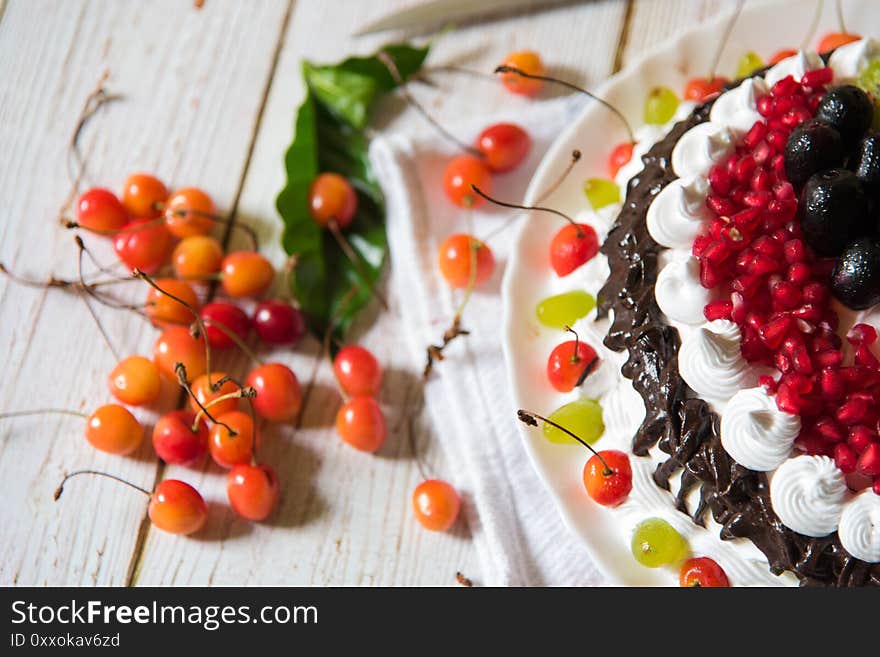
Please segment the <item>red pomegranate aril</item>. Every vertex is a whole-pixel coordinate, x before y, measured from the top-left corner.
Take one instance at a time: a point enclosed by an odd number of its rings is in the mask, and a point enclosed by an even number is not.
[[[775,97],[792,95],[800,91],[798,83],[790,74],[775,83],[771,89],[770,94]]]
[[[775,379],[771,376],[767,375],[762,375],[758,377],[758,382],[759,386],[763,387],[769,394],[775,393],[777,386]]]
[[[730,248],[723,240],[716,240],[709,245],[702,254],[701,259],[706,262],[717,265],[723,262],[730,254]]]
[[[709,289],[716,287],[722,283],[724,279],[720,271],[713,265],[707,261],[702,260],[700,264],[700,280],[703,287]]]
[[[779,258],[782,254],[782,246],[774,239],[770,236],[766,235],[761,235],[754,240],[751,244],[751,248],[759,253],[772,258]]]
[[[816,88],[827,84],[831,82],[833,78],[833,69],[826,67],[805,72],[800,81],[801,85],[805,87]]]
[[[828,442],[837,443],[844,441],[846,437],[846,435],[842,429],[830,418],[825,417],[817,420],[814,426],[815,430],[822,438]]]
[[[830,400],[834,400],[842,398],[845,393],[845,383],[839,372],[827,366],[820,374],[819,382],[821,391],[824,397]]]
[[[880,477],[875,477],[874,480],[872,487],[872,490],[876,495],[880,495]]]
[[[775,184],[772,189],[775,199],[779,201],[787,201],[796,200],[796,195],[793,186],[787,181],[782,181]]]
[[[780,271],[781,267],[780,263],[776,260],[768,256],[761,254],[755,254],[754,258],[747,269],[748,272],[754,275],[758,275],[771,274]]]
[[[712,240],[707,235],[701,235],[696,237],[692,248],[692,252],[693,256],[697,258],[701,258],[706,249]]]
[[[857,323],[849,330],[846,336],[847,341],[852,345],[856,346],[863,345],[869,346],[875,343],[877,339],[877,333],[874,327],[864,323]]]
[[[754,159],[751,155],[746,155],[739,160],[735,166],[733,172],[733,178],[741,184],[746,184],[751,179],[752,175],[756,168],[756,163]]]
[[[795,391],[788,384],[782,383],[777,387],[776,400],[777,406],[781,411],[793,414],[799,414],[802,403],[799,394]]]
[[[851,396],[837,410],[835,414],[836,419],[843,424],[849,426],[859,423],[864,419],[867,412],[867,404],[861,398],[854,398]]]
[[[806,259],[807,255],[806,247],[803,241],[799,239],[793,239],[786,242],[783,247],[783,251],[787,262],[792,263],[802,262]]]
[[[802,300],[802,292],[798,286],[788,281],[781,281],[771,288],[771,295],[775,304],[779,309],[786,310],[791,309],[799,305]]]
[[[774,154],[772,147],[766,142],[761,142],[753,152],[753,158],[757,165],[764,166]]]
[[[816,365],[821,368],[838,367],[841,365],[843,357],[840,351],[833,349],[822,351],[814,354],[813,359]]]
[[[758,112],[762,117],[768,118],[773,115],[774,107],[774,98],[769,95],[763,95],[757,101],[756,108]]]
[[[802,298],[802,293],[799,289],[808,282],[812,274],[811,269],[806,263],[800,262],[795,262],[789,266],[786,275],[786,280],[798,287],[798,293],[800,298]]]
[[[722,216],[730,216],[736,213],[740,209],[734,200],[711,194],[707,196],[706,203],[708,208],[717,215]]]
[[[823,285],[819,283],[810,283],[804,286],[803,293],[804,303],[821,304],[826,300],[827,294]]]
[[[719,300],[708,303],[704,308],[704,315],[709,322],[721,319],[730,319],[733,308],[733,303],[730,301]]]
[[[787,133],[784,131],[776,130],[772,130],[767,133],[765,140],[770,147],[778,153],[782,152],[785,149],[788,137]]]
[[[730,176],[724,167],[715,164],[710,170],[708,176],[708,180],[711,188],[714,193],[721,197],[725,197],[729,194],[731,187],[731,181]]]
[[[781,122],[787,127],[793,128],[796,127],[811,117],[811,113],[805,108],[797,108],[787,112],[782,117]]]
[[[766,191],[770,189],[772,184],[771,175],[766,170],[761,167],[757,168],[752,176],[750,184],[752,191]]]
[[[855,363],[874,370],[880,369],[880,363],[870,350],[868,346],[864,345],[859,345],[855,351]]]
[[[850,474],[855,471],[857,463],[857,457],[854,451],[848,445],[840,443],[836,445],[834,449],[833,456],[836,466],[845,474]]]
[[[880,475],[880,443],[872,443],[863,451],[859,457],[856,468],[859,473],[869,476],[873,476]]]
[[[732,286],[735,291],[739,292],[745,297],[752,297],[761,285],[763,281],[762,277],[757,275],[744,274],[732,280]]]
[[[787,333],[791,326],[791,319],[783,316],[769,322],[759,329],[759,334],[762,341],[766,346],[772,349],[778,348],[782,343]]]
[[[743,138],[744,145],[751,150],[754,150],[757,146],[764,138],[767,133],[766,124],[762,121],[756,121]]]
[[[752,232],[757,228],[761,220],[761,210],[757,208],[748,208],[739,212],[738,212],[731,217],[731,221],[738,229],[748,232]]]
[[[777,352],[773,358],[773,365],[780,373],[786,374],[793,371],[793,367],[791,359],[789,356],[781,352]]]

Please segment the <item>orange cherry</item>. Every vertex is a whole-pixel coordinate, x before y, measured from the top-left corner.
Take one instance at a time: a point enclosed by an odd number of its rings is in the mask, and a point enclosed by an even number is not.
[[[278,479],[274,469],[266,465],[238,464],[229,471],[227,478],[227,494],[230,504],[235,512],[240,516],[251,521],[262,521],[270,515],[277,504],[280,492]]]
[[[217,421],[211,428],[209,447],[214,460],[220,467],[231,468],[236,465],[247,463],[253,458],[255,446],[259,447],[259,434],[250,415],[241,411],[232,411],[215,417]],[[230,434],[229,427],[234,431],[235,435]]]
[[[351,224],[357,209],[357,196],[353,187],[345,177],[335,173],[322,173],[315,178],[309,190],[309,211],[316,223],[324,227],[334,218],[340,229],[344,229]]]
[[[177,277],[183,279],[208,279],[219,272],[224,254],[223,248],[218,240],[206,235],[195,235],[182,239],[172,251],[172,263]]]
[[[210,232],[215,222],[216,212],[216,207],[212,199],[203,191],[197,188],[184,188],[174,192],[167,200],[165,207],[165,222],[168,229],[173,235],[179,238],[184,238],[194,235],[206,234]]]
[[[716,76],[710,79],[706,78],[695,78],[688,81],[684,91],[684,98],[696,102],[701,103],[723,92],[725,86],[729,81],[727,78]]]
[[[179,480],[168,479],[159,483],[151,497],[148,509],[148,514],[153,525],[162,530],[172,534],[189,535],[201,529],[207,520],[208,508],[203,498],[195,488],[188,484]]]
[[[262,255],[254,251],[236,251],[228,254],[222,261],[222,275],[221,284],[227,295],[234,298],[259,296],[268,290],[274,280],[275,270],[271,263]]]
[[[100,407],[88,418],[85,432],[85,436],[89,443],[98,450],[113,454],[124,455],[133,452],[140,444],[144,434],[143,428],[134,416],[124,407],[116,404],[109,404]]]
[[[633,155],[634,145],[632,142],[624,142],[617,145],[612,151],[610,155],[608,164],[610,177],[613,180],[617,175],[620,169],[625,165],[631,161]]]
[[[798,51],[795,49],[781,49],[773,54],[768,60],[768,64],[774,65],[787,58],[797,55]]]
[[[470,155],[461,155],[451,160],[446,167],[444,174],[444,189],[447,196],[456,206],[464,208],[475,207],[484,204],[485,200],[474,192],[471,186],[475,186],[488,195],[492,194],[492,179],[490,170],[483,159]]]
[[[175,325],[165,329],[155,341],[153,351],[153,359],[160,371],[176,381],[177,377],[175,368],[178,361],[185,366],[187,375],[190,382],[206,372],[206,359],[205,344],[202,337],[193,338],[187,327]]]
[[[183,304],[151,286],[148,291],[144,310],[154,325],[160,328],[172,324],[191,324],[195,318],[191,311]],[[159,278],[154,281],[161,289],[185,302],[197,312],[200,304],[198,297],[190,284],[181,280],[169,278]]]
[[[385,440],[387,433],[384,415],[379,405],[373,397],[361,396],[352,399],[342,406],[337,415],[336,422],[337,432],[344,441],[356,449],[367,452],[375,452],[381,447]]]
[[[446,482],[441,480],[426,480],[417,486],[413,494],[412,501],[414,511],[417,519],[424,528],[433,531],[446,531],[455,523],[460,511],[460,497],[454,488]]]
[[[302,394],[300,385],[297,378],[290,368],[280,363],[268,363],[257,367],[250,372],[245,381],[245,385],[254,388],[257,394],[253,401],[254,409],[260,416],[272,421],[283,422],[292,421],[298,416],[302,402]]]
[[[193,393],[200,403],[207,408],[210,414],[214,417],[239,409],[239,398],[233,398],[225,399],[215,403],[210,403],[218,398],[238,391],[238,386],[230,380],[225,381],[216,391],[212,390],[208,380],[208,374],[202,374],[193,380],[191,387]],[[211,372],[211,383],[216,383],[227,375],[222,372]],[[197,414],[200,410],[199,406],[191,396],[189,402],[190,408]]]
[[[161,383],[159,371],[155,363],[144,356],[130,356],[119,362],[111,372],[108,378],[108,386],[112,394],[122,403],[135,406],[150,404],[157,399],[161,391]]]
[[[443,277],[452,288],[468,288],[471,284],[478,286],[490,278],[494,270],[495,262],[492,252],[489,247],[482,242],[467,234],[454,234],[445,240],[438,249],[438,265]],[[473,267],[475,261],[476,267],[476,273]]]
[[[823,36],[820,40],[816,50],[820,53],[827,53],[849,43],[857,41],[861,39],[860,35],[842,32],[830,32]]]
[[[122,203],[131,216],[141,218],[145,217],[154,218],[160,215],[162,206],[168,198],[168,189],[159,179],[151,175],[142,173],[137,173],[129,175],[123,186]]]
[[[539,54],[530,50],[525,50],[510,53],[501,65],[513,67],[531,75],[545,76],[545,69]],[[540,92],[544,84],[542,80],[529,79],[511,72],[501,74],[502,83],[510,92],[521,95],[533,96]]]

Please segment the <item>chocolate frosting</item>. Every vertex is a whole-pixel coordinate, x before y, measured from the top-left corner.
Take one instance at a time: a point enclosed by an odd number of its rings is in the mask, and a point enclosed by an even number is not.
[[[645,219],[649,205],[662,188],[676,178],[671,165],[673,147],[687,130],[708,119],[712,101],[696,108],[688,118],[680,122],[643,157],[644,170],[630,181],[622,210],[601,249],[610,264],[610,276],[598,295],[598,316],[603,319],[613,309],[613,321],[603,343],[612,350],[629,354],[621,370],[644,400],[647,416],[633,439],[632,450],[638,456],[646,456],[655,443],[669,458],[658,466],[653,476],[656,485],[670,491],[670,477],[680,475],[681,485],[674,502],[677,509],[687,514],[686,497],[697,486],[701,499],[691,519],[703,527],[707,510],[722,527],[720,539],[747,538],[767,556],[771,573],[794,572],[804,585],[847,586],[880,585],[880,564],[869,564],[853,557],[844,550],[836,533],[819,539],[802,536],[785,527],[772,510],[767,474],[745,469],[727,454],[720,441],[720,419],[706,402],[696,397],[679,375],[677,359],[680,339],[677,329],[667,325],[654,297],[660,247],[648,233]]]

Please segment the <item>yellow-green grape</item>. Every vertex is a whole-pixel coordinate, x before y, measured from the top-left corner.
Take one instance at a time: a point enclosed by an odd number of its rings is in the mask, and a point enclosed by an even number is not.
[[[551,328],[562,329],[567,326],[571,326],[579,319],[587,315],[596,305],[595,298],[587,292],[576,290],[545,298],[536,307],[537,318],[540,323]]]
[[[650,90],[645,103],[644,114],[645,123],[650,124],[662,125],[670,121],[674,116],[679,104],[679,100],[675,93],[667,87],[658,86]]]
[[[877,111],[877,106],[880,101],[880,58],[875,58],[868,63],[860,72],[855,83],[868,94],[874,103],[875,108],[873,126],[876,130],[880,125],[880,112]]]
[[[748,51],[739,59],[736,75],[737,78],[742,78],[750,76],[763,66],[763,61],[759,55],[752,51]]]
[[[602,417],[602,408],[598,401],[591,399],[583,398],[561,406],[549,415],[549,419],[564,427],[577,435],[586,442],[591,444],[603,435],[605,428]],[[544,436],[553,443],[576,443],[577,441],[564,432],[549,424],[545,423],[543,427]]]
[[[632,538],[631,546],[632,554],[637,561],[644,566],[654,568],[672,564],[687,557],[689,553],[689,547],[685,539],[665,520],[658,518],[650,518],[641,522],[636,528]]]
[[[594,210],[598,210],[609,205],[620,202],[620,189],[613,181],[599,178],[590,178],[585,181],[583,188],[589,202]]]

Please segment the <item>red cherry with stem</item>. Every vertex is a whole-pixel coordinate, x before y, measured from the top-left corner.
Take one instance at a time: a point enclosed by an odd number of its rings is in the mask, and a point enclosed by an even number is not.
[[[128,222],[129,216],[125,208],[113,192],[103,188],[92,188],[81,195],[77,202],[77,223],[85,229],[101,233],[107,233],[119,230]]]
[[[530,75],[541,76],[545,75],[545,68],[539,54],[530,50],[512,52],[504,59],[502,66],[518,69]],[[510,92],[520,95],[535,96],[543,87],[543,80],[530,79],[511,72],[502,74],[501,81]]]
[[[165,204],[165,223],[168,231],[176,237],[183,238],[195,235],[205,235],[211,231],[216,220],[216,207],[212,199],[203,190],[191,187],[177,190],[169,196]]]
[[[195,423],[195,413],[185,409],[180,409],[165,414],[155,424],[152,436],[152,442],[157,455],[166,463],[190,466],[194,465],[201,460],[208,450],[209,431],[206,424],[202,419]]]
[[[454,234],[446,239],[438,248],[438,266],[443,277],[452,288],[466,288],[480,285],[490,278],[494,270],[495,262],[491,249],[485,244],[476,238],[466,234]],[[474,272],[474,260],[476,265],[476,271]]]
[[[118,258],[130,269],[138,269],[146,273],[153,273],[161,267],[168,257],[171,243],[171,236],[164,224],[154,219],[133,219],[114,237],[113,246]]]
[[[280,491],[278,479],[274,469],[267,465],[238,464],[229,471],[227,478],[227,496],[233,509],[239,516],[252,521],[261,521],[267,518],[274,510],[278,502]]]
[[[253,388],[256,392],[256,396],[252,401],[255,412],[262,417],[271,421],[282,422],[292,421],[298,416],[302,403],[302,393],[300,384],[296,376],[290,368],[280,363],[267,363],[259,365],[250,372],[245,381],[245,385]]]
[[[447,196],[453,204],[459,207],[466,208],[479,206],[483,201],[479,196],[474,194],[472,188],[475,186],[491,194],[492,186],[492,178],[489,168],[483,159],[470,155],[461,155],[452,159],[448,164],[444,173],[444,189]]]
[[[715,76],[711,78],[694,78],[688,81],[684,90],[684,99],[701,103],[723,92],[725,85],[729,83],[729,79],[719,76]]]
[[[608,165],[610,177],[613,180],[617,175],[622,167],[631,161],[633,155],[634,143],[630,142],[624,142],[617,145],[612,151],[609,157]]]
[[[81,475],[92,475],[104,477],[114,480],[142,493],[149,498],[148,515],[153,525],[157,528],[172,534],[185,535],[191,534],[201,529],[207,520],[208,510],[207,505],[202,497],[194,487],[180,480],[168,479],[159,483],[153,492],[132,483],[120,477],[103,472],[91,470],[80,470],[66,475],[56,490],[54,496],[56,501],[61,497],[65,485],[71,478]]]
[[[229,396],[238,392],[239,388],[224,372],[213,371],[210,376],[210,384],[208,380],[208,374],[202,374],[193,380],[190,387],[192,393],[189,397],[190,409],[197,414],[203,406],[208,409],[212,416],[216,417],[232,411],[238,410],[240,397],[233,397]],[[217,384],[223,381],[218,387]]]
[[[503,173],[511,171],[521,164],[528,154],[532,145],[531,139],[528,133],[518,125],[507,123],[498,123],[487,128],[477,137],[476,147],[484,156],[485,162],[492,171],[498,173]]]
[[[259,433],[250,414],[240,411],[233,411],[215,417],[217,421],[211,428],[209,439],[209,448],[213,459],[217,465],[227,469],[240,464],[249,463],[254,455],[255,449],[259,447],[260,439]]]
[[[584,466],[583,481],[587,494],[596,502],[604,506],[617,506],[625,500],[632,488],[632,472],[629,458],[625,453],[615,450],[596,451],[592,446],[572,431],[547,418],[530,411],[520,409],[517,413],[518,419],[527,425],[537,427],[542,422],[558,429],[586,447],[593,455]]]
[[[191,285],[185,281],[169,278],[159,278],[154,281],[165,293],[161,292],[152,286],[148,289],[145,305],[145,312],[155,326],[161,328],[173,324],[190,324],[194,316],[184,304],[168,295],[173,295],[195,309],[199,307],[199,299]]]
[[[366,452],[375,452],[381,447],[385,440],[387,434],[385,418],[381,408],[374,398],[367,396],[359,396],[351,399],[341,407],[337,415],[336,422],[337,432],[344,441],[356,449]]]
[[[817,52],[822,53],[827,53],[849,43],[857,41],[861,39],[859,35],[843,32],[831,32],[824,35],[820,40],[817,47]]]
[[[255,251],[239,251],[230,253],[224,257],[221,267],[222,271],[221,285],[226,294],[233,298],[250,297],[257,297],[264,293],[271,285],[275,276],[275,270],[271,263],[262,255]]]
[[[423,482],[417,486],[413,493],[412,502],[416,518],[423,527],[432,531],[445,531],[453,526],[459,515],[461,503],[459,495],[450,484],[441,480],[431,479]]]
[[[168,189],[159,179],[151,175],[142,173],[130,174],[123,185],[122,204],[131,216],[140,218],[144,217],[155,218],[161,214],[161,208],[168,198]]]
[[[718,563],[707,557],[697,557],[686,560],[683,564],[680,571],[679,580],[681,587],[730,587],[729,581],[724,571]]]
[[[357,210],[357,195],[351,183],[344,177],[336,173],[322,173],[315,178],[309,190],[308,202],[311,216],[322,227],[327,226],[331,220],[335,220],[340,229],[346,229],[352,222]]]
[[[256,307],[253,314],[253,325],[257,334],[263,342],[269,345],[286,345],[295,346],[304,336],[306,332],[306,324],[304,315],[300,310],[288,302],[280,299],[271,299],[259,303]]]
[[[575,335],[575,340],[567,341],[555,347],[548,358],[547,375],[552,386],[559,392],[570,392],[597,367],[599,361],[596,351],[589,345],[580,341],[578,335],[573,329],[566,327],[568,331]]]
[[[570,224],[561,228],[552,239],[550,246],[550,258],[551,266],[558,276],[562,277],[569,274],[593,258],[599,252],[599,242],[597,232],[589,224]]]
[[[199,313],[206,325],[206,334],[210,347],[222,350],[235,346],[235,341],[222,331],[211,323],[217,322],[243,340],[247,339],[251,326],[251,322],[245,311],[233,303],[225,301],[215,301],[205,305]]]
[[[340,386],[346,395],[353,397],[358,396],[376,396],[380,390],[382,379],[382,369],[374,355],[368,350],[360,346],[352,345],[341,348],[333,360],[333,367],[336,378]]]
[[[161,392],[161,382],[159,370],[154,362],[142,356],[130,356],[120,361],[111,372],[108,378],[108,386],[112,394],[120,401],[125,404],[136,406],[151,404],[158,398]]]

